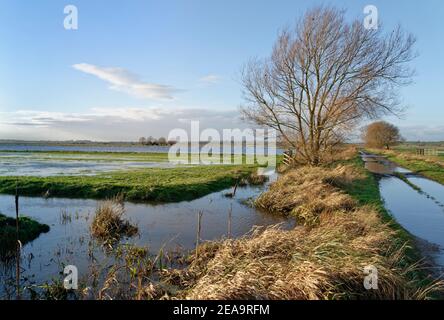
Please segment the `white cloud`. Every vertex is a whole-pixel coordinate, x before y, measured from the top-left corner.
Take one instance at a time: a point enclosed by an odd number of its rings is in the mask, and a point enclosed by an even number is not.
[[[224,111],[199,108],[192,109],[188,108],[164,109],[155,107],[143,108],[132,108],[95,108],[83,113],[66,113],[25,110],[10,112],[0,112],[0,139],[47,140],[64,140],[79,139],[109,141],[135,141],[141,136],[167,136],[171,129],[180,128],[189,131],[191,121],[200,121],[201,130],[208,128],[219,130],[226,128],[244,128],[247,124],[240,120],[238,111],[234,109]]]
[[[214,84],[218,83],[221,79],[221,77],[217,75],[211,74],[205,76],[200,78],[199,80],[201,83],[208,84]]]
[[[173,94],[178,91],[178,90],[170,86],[152,83],[143,82],[137,75],[131,73],[125,69],[114,67],[101,67],[85,63],[81,63],[71,66],[75,69],[91,75],[93,75],[104,81],[108,82],[110,85],[110,89],[121,92],[124,92],[138,98],[149,99],[164,99],[168,100],[173,99]]]
[[[422,126],[416,125],[418,126],[400,126],[399,128],[402,135],[405,138],[409,141],[444,141],[444,125],[430,126],[432,125],[426,126]]]

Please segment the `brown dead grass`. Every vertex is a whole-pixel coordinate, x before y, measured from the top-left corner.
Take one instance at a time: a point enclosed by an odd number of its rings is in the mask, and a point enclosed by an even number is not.
[[[438,165],[442,167],[444,167],[444,160],[443,162],[441,157],[428,155],[422,156],[410,153],[404,152],[395,152],[397,151],[387,150],[389,151],[384,151],[385,154],[393,155],[401,159],[409,161],[422,161],[426,163],[434,165]]]
[[[438,165],[442,167],[444,167],[444,162],[442,159],[442,157],[430,155],[418,155],[408,151],[391,150],[387,150],[375,149],[370,148],[369,151],[378,154],[393,156],[400,159],[408,161],[416,161],[423,162],[434,165]]]
[[[193,261],[188,270],[169,272],[168,277],[169,281],[184,288],[178,298],[195,299],[289,299],[423,299],[432,291],[438,288],[437,284],[419,291],[414,283],[407,280],[406,274],[412,271],[412,267],[402,267],[400,264],[405,248],[397,246],[392,242],[394,231],[382,223],[376,210],[370,207],[363,207],[350,212],[341,212],[323,215],[318,227],[309,229],[301,227],[286,232],[276,226],[256,230],[242,239],[207,244],[201,247],[199,258]],[[368,264],[378,268],[378,290],[366,290],[363,285],[364,269]]]

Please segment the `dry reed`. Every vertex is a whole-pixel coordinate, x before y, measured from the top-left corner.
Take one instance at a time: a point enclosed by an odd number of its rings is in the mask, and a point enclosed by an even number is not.
[[[119,241],[122,236],[133,236],[138,232],[138,228],[132,225],[127,221],[123,219],[123,217],[125,210],[122,202],[117,199],[112,199],[101,202],[97,208],[90,229],[93,236],[107,243],[111,243]]]
[[[361,178],[361,175],[351,166],[347,166],[339,165],[333,169],[318,167],[303,167],[291,170],[270,186],[269,190],[260,195],[254,204],[261,208],[272,212],[295,216],[306,224],[314,224],[318,222],[321,213],[338,211],[339,210],[350,210],[354,208],[356,204],[354,200],[348,195],[337,188],[342,187],[351,183],[356,179]]]

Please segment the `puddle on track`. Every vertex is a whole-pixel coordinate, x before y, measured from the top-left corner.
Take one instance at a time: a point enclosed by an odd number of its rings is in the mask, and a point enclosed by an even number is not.
[[[380,191],[386,208],[398,222],[402,226],[413,235],[428,242],[437,248],[430,253],[440,268],[444,268],[444,206],[444,186],[440,184],[425,178],[417,176],[407,175],[408,180],[422,189],[423,192],[419,192],[400,179],[389,174],[396,172],[409,173],[412,172],[395,164],[380,156],[365,155],[361,158],[366,162],[366,167],[369,171],[383,175],[379,181]]]

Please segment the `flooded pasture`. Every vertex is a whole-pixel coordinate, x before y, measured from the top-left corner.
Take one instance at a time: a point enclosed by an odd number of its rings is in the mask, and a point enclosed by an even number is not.
[[[133,146],[129,147],[109,146],[62,146],[40,145],[13,145],[0,143],[0,176],[72,176],[77,175],[88,176],[114,171],[147,168],[169,168],[179,165],[203,165],[201,162],[182,163],[176,159],[169,161],[168,156],[169,146]],[[254,147],[235,143],[232,147],[232,154],[236,155],[245,154],[253,154],[257,151]],[[191,147],[187,152],[194,153],[199,152],[200,147]],[[282,149],[272,149],[278,154],[282,154]],[[214,154],[221,154],[222,150],[212,150]],[[187,148],[186,145],[177,144],[177,147]]]
[[[294,221],[259,211],[248,205],[248,201],[262,192],[266,186],[247,186],[238,188],[233,198],[225,196],[231,189],[214,193],[193,201],[169,204],[147,204],[125,203],[125,218],[139,227],[139,235],[122,240],[121,244],[132,244],[148,248],[151,254],[156,255],[160,249],[185,251],[195,248],[198,212],[203,211],[201,223],[201,237],[202,241],[220,239],[228,236],[229,231],[232,237],[238,237],[247,233],[255,226],[263,226],[281,223],[283,228],[289,228],[295,225]],[[98,202],[94,200],[87,200],[54,198],[48,199],[28,197],[20,197],[20,212],[50,226],[50,231],[24,246],[22,252],[22,270],[23,285],[40,284],[59,278],[64,265],[74,265],[79,269],[79,279],[87,277],[93,260],[105,268],[112,266],[113,258],[91,237],[89,228]],[[0,265],[0,277],[1,281],[0,298],[6,296],[6,284],[13,282],[15,266],[3,261]],[[14,216],[14,197],[0,194],[0,212],[9,216]]]

